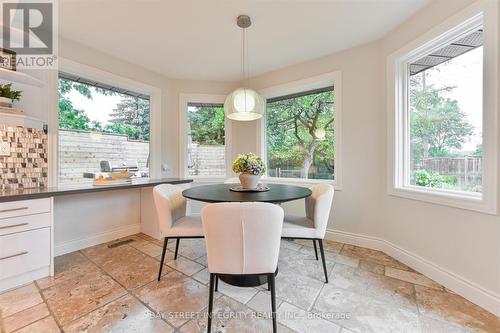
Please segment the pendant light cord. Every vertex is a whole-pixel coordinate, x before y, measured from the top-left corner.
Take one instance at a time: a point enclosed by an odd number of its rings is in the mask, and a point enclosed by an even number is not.
[[[244,84],[248,77],[248,49],[246,32],[246,28],[242,28],[241,37],[241,70],[240,77],[241,75],[241,80]]]
[[[241,79],[244,91],[245,89],[248,72],[248,50],[247,43],[246,28],[242,28],[242,49],[241,58],[242,64],[241,69],[242,67],[242,74],[241,72],[242,79]],[[246,111],[247,104],[247,95],[245,91],[244,96],[244,108],[246,112],[247,110]]]

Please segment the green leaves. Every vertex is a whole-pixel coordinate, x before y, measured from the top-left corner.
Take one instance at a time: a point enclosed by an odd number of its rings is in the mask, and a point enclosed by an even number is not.
[[[122,95],[122,99],[116,106],[110,114],[111,119],[111,123],[104,125],[97,121],[90,119],[84,110],[76,109],[71,101],[67,96],[70,92],[74,90],[89,99],[93,99],[92,92],[109,96],[117,94],[112,91],[100,88],[92,88],[87,85],[63,79],[59,79],[59,128],[69,129],[111,133],[127,135],[129,139],[148,141],[150,132],[150,108],[148,100],[130,96]]]
[[[193,141],[201,145],[225,145],[225,115],[223,107],[203,107],[189,107],[188,114],[188,120],[191,132],[191,137]]]
[[[271,169],[301,170],[302,175],[313,178],[333,178],[334,150],[334,102],[335,94],[333,90],[309,95],[275,101],[267,104],[267,157]]]
[[[460,149],[463,145],[474,133],[474,127],[468,122],[466,114],[460,110],[457,100],[442,97],[444,91],[450,91],[454,87],[446,87],[442,89],[436,89],[432,86],[421,86],[420,82],[416,81],[412,78],[414,80],[411,84],[410,93],[410,109],[411,115],[410,120],[411,142],[413,159],[419,159],[431,157],[438,157],[449,156],[452,149]]]
[[[0,97],[8,98],[9,99],[13,101],[15,100],[19,100],[22,94],[22,91],[12,90],[12,84],[8,83],[10,84],[0,84]]]

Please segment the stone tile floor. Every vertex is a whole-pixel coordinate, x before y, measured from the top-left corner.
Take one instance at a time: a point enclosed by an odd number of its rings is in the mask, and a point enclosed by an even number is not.
[[[0,333],[24,332],[205,332],[206,310],[208,299],[208,276],[204,240],[198,239],[181,241],[178,260],[173,260],[174,241],[170,243],[161,282],[156,281],[162,242],[141,234],[123,238],[134,240],[129,243],[109,248],[115,241],[57,257],[55,261],[55,276],[0,294]],[[374,250],[329,241],[325,243],[329,283],[325,285],[321,262],[315,260],[311,241],[282,241],[277,282],[279,332],[319,332],[323,333],[376,332],[500,332],[500,319],[385,254]],[[271,332],[270,299],[266,286],[254,288],[240,288],[228,285],[220,281],[214,307],[216,314],[213,332]]]

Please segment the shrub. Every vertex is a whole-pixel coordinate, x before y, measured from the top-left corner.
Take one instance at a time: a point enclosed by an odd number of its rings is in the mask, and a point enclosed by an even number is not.
[[[451,175],[440,175],[436,173],[430,173],[426,170],[416,170],[414,176],[416,185],[420,186],[438,188],[446,187],[447,188],[455,188],[458,184],[458,177]]]

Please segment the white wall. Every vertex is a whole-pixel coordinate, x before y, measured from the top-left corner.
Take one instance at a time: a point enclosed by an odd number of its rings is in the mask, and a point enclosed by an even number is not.
[[[491,311],[500,303],[500,217],[394,197],[387,195],[386,127],[385,68],[387,55],[469,4],[469,0],[435,1],[389,34],[384,39],[312,61],[292,66],[253,78],[250,83],[253,88],[260,89],[333,71],[341,70],[343,81],[343,189],[335,194],[333,214],[330,219],[329,228],[351,237],[352,241],[372,245],[390,252],[401,260],[417,266],[429,275]],[[167,164],[170,170],[166,175],[178,176],[179,136],[178,102],[180,93],[202,93],[225,94],[236,87],[238,83],[171,80],[155,73],[68,41],[60,41],[61,56],[157,87],[162,90],[162,162]],[[78,235],[95,234],[102,225],[87,223],[85,219],[71,215],[72,207],[77,209],[79,202],[75,197],[60,198],[61,210],[56,207],[56,243],[69,240],[75,235],[69,227],[74,223],[89,226],[87,230],[79,229]],[[257,151],[256,123],[233,123],[232,154],[244,151]],[[83,201],[88,208],[94,207],[95,218],[106,213],[106,206],[97,203],[105,198],[96,196],[95,199],[85,197]],[[124,225],[131,225],[140,218],[133,205],[132,209],[124,220]],[[137,194],[133,191],[122,197],[116,205],[127,204]],[[301,202],[296,202],[293,209],[300,210]],[[110,231],[116,225],[111,221],[108,225]],[[113,196],[110,192],[101,196]]]
[[[382,249],[498,315],[500,310],[500,219],[498,215],[494,216],[471,211],[388,196],[387,191],[387,143],[386,90],[385,66],[388,55],[470,4],[469,0],[435,1],[379,41],[316,60],[271,72],[253,79],[251,83],[252,88],[260,89],[336,70],[342,71],[343,83],[343,189],[335,194],[333,211],[329,223],[330,234],[339,239]],[[298,210],[299,203],[295,203],[293,210]]]
[[[55,200],[55,240],[56,254],[64,253],[119,237],[138,232],[140,228],[141,219],[155,219],[151,214],[141,214],[141,190],[125,190],[79,195],[73,195],[61,197]],[[179,94],[183,92],[215,94],[228,94],[238,83],[191,81],[183,81],[173,80],[130,63],[121,60],[72,41],[62,39],[59,43],[60,57],[72,61],[99,69],[116,75],[161,89],[162,106],[161,129],[161,164],[167,168],[162,171],[162,177],[177,177],[179,173]],[[36,111],[36,115],[46,120],[49,119],[49,113],[58,111],[45,108],[44,112]],[[48,91],[58,89],[54,85],[43,88]],[[142,60],[147,62],[147,57]]]
[[[333,213],[330,218],[329,228],[341,230],[352,233],[382,236],[382,229],[377,218],[380,207],[380,189],[384,187],[383,153],[385,136],[383,132],[384,124],[380,115],[381,101],[381,89],[380,80],[381,73],[379,44],[371,43],[330,56],[265,74],[253,79],[250,84],[252,88],[261,89],[338,70],[342,72],[342,121],[343,135],[342,139],[343,147],[343,169],[342,190],[335,192]],[[296,205],[304,205],[301,201]]]
[[[500,312],[500,217],[471,211],[389,196],[382,192],[382,210],[381,221],[384,231],[384,239],[426,259],[452,274],[456,274],[458,279],[464,279],[463,283],[475,285],[490,297],[497,300]],[[425,8],[392,32],[380,43],[382,47],[382,61],[381,65],[385,65],[386,57],[409,42],[470,4],[473,1],[460,1],[438,1]],[[385,105],[380,115],[385,118]],[[380,83],[385,87],[385,75]],[[385,165],[384,169],[390,166]]]

